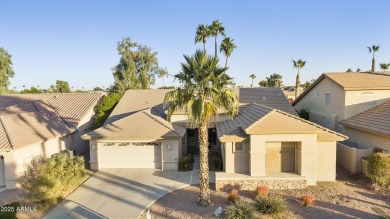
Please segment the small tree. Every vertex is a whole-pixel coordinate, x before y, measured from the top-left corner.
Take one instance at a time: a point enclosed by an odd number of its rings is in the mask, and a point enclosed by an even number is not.
[[[118,102],[121,98],[121,95],[117,93],[109,93],[108,95],[103,97],[102,101],[97,105],[96,109],[96,113],[94,117],[94,127],[97,128],[101,127],[107,119],[110,114]]]
[[[266,80],[262,80],[259,82],[259,86],[262,87],[268,87],[268,81]]]
[[[4,48],[0,48],[0,94],[3,93],[8,90],[8,87],[10,83],[10,81],[9,79],[14,77],[14,73],[15,74],[12,66],[13,64],[11,58],[12,57]]]
[[[54,155],[50,158],[35,157],[27,168],[22,179],[22,188],[27,191],[27,197],[34,202],[39,204],[44,208],[54,203],[68,191],[81,183],[81,181],[85,175],[84,157],[76,156],[75,158],[71,158],[68,154],[59,153]]]
[[[368,159],[368,163],[367,167],[368,175],[372,182],[380,186],[386,186],[390,185],[390,155],[389,155],[382,153],[372,153]]]

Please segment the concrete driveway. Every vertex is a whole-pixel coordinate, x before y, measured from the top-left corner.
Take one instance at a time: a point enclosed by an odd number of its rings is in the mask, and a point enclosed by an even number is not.
[[[55,218],[57,219],[62,218],[137,218],[143,210],[159,198],[172,191],[185,186],[199,183],[199,174],[197,171],[189,172],[164,171],[153,169],[105,169],[97,172],[92,176],[81,186],[64,200],[44,217],[48,219]]]

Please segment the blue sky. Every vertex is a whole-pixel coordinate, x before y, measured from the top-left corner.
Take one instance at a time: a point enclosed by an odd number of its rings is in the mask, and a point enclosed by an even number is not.
[[[322,72],[344,71],[349,68],[366,70],[370,69],[371,57],[366,47],[375,44],[380,44],[380,50],[377,56],[377,63],[384,62],[390,63],[390,18],[389,14],[390,1],[327,0],[309,1],[300,0],[290,1],[229,1],[225,0],[205,1],[172,0],[140,1],[93,0],[67,1],[7,1],[1,0],[0,5],[1,10],[0,17],[0,47],[4,47],[13,57],[15,76],[10,82],[20,90],[22,85],[48,87],[58,79],[68,81],[75,89],[83,87],[87,89],[97,86],[107,86],[113,82],[111,68],[117,64],[119,59],[116,50],[116,44],[123,37],[130,37],[133,41],[152,47],[158,54],[160,66],[167,68],[170,74],[178,73],[184,54],[191,54],[203,46],[194,44],[195,29],[200,23],[210,24],[214,19],[219,19],[225,27],[227,35],[234,38],[237,48],[229,59],[230,67],[228,73],[233,76],[238,85],[250,86],[249,74],[257,74],[256,83],[273,73],[282,74],[285,85],[293,85],[297,71],[292,68],[291,60],[301,58],[307,61],[306,67],[301,71],[301,82],[318,77]],[[214,50],[213,40],[211,37],[207,43],[207,49],[211,54]],[[155,87],[162,86],[162,80],[157,78]],[[167,78],[164,85],[172,84],[173,78]],[[222,65],[225,58],[220,54]]]

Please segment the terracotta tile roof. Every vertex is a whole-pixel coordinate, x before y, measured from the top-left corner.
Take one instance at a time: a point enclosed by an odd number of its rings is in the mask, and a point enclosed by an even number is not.
[[[27,94],[5,95],[0,95],[0,122],[0,149],[9,150],[14,149],[35,143],[43,142],[48,139],[70,133],[76,129],[80,121],[86,114],[89,110],[93,109],[103,95],[101,92],[93,92],[89,93],[50,94]]]
[[[283,111],[256,104],[249,104],[246,106],[241,107],[238,115],[231,120],[227,120],[217,124],[217,134],[220,139],[226,136],[233,134],[233,132],[239,128],[242,128],[246,134],[272,134],[283,133],[285,134],[290,133],[294,134],[303,133],[317,133],[318,140],[335,140],[339,141],[347,139],[347,137],[316,124],[300,118],[294,115],[292,115]]]
[[[152,115],[149,110],[143,110],[136,113],[127,116],[86,134],[81,137],[84,139],[113,139],[140,140],[147,139],[151,140],[164,138],[169,137],[181,137],[185,135],[186,129],[182,127],[175,124],[170,123],[158,116]]]
[[[344,126],[345,126],[372,133],[381,135],[390,136],[390,101],[389,101],[382,104],[360,113],[340,122]]]
[[[307,89],[291,104],[294,105],[317,85],[323,78],[328,78],[340,86],[345,90],[390,90],[390,74],[372,73],[367,72],[355,73],[337,72],[331,73],[324,73]]]

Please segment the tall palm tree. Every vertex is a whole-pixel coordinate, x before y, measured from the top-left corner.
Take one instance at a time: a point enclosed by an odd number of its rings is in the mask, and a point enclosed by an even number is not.
[[[218,34],[220,34],[224,36],[225,36],[225,31],[224,27],[223,27],[221,22],[218,21],[220,20],[217,20],[213,21],[211,26],[209,26],[211,35],[213,35],[215,38],[215,55],[217,58],[217,40]]]
[[[254,74],[252,74],[249,76],[252,80],[251,87],[253,87],[253,81],[256,77],[256,75]]]
[[[385,71],[389,69],[390,65],[390,63],[380,63],[380,67],[382,71],[383,74]]]
[[[292,60],[293,63],[293,67],[298,69],[298,72],[296,78],[295,94],[295,98],[297,98],[299,95],[299,91],[298,89],[300,85],[300,69],[304,67],[306,62],[301,59],[300,59],[296,61],[294,60]]]
[[[158,77],[162,78],[163,80],[163,87],[165,87],[164,80],[165,75],[167,78],[169,74],[168,73],[167,69],[166,68],[164,69],[159,69],[158,73]]]
[[[206,50],[205,45],[206,47],[206,41],[207,39],[210,35],[210,29],[208,25],[201,24],[197,27],[195,39],[195,44],[199,42],[203,43],[204,49],[203,47],[204,52]]]
[[[372,63],[371,72],[375,72],[375,67],[376,63],[375,58],[375,52],[378,52],[380,46],[373,45],[372,47],[367,47],[370,54],[371,53],[373,54]]]
[[[225,67],[227,67],[228,59],[233,51],[236,47],[237,46],[233,43],[234,39],[230,39],[230,37],[226,37],[221,43],[220,48],[220,52],[223,52],[225,55],[226,56]]]
[[[169,122],[173,113],[177,109],[182,109],[187,113],[188,123],[193,128],[197,127],[199,135],[200,173],[200,190],[198,204],[202,206],[208,206],[210,202],[209,177],[208,154],[208,128],[210,121],[218,115],[218,109],[224,109],[231,119],[238,111],[238,103],[237,96],[234,89],[226,87],[232,84],[232,80],[225,72],[228,68],[222,68],[218,66],[219,59],[217,57],[207,56],[206,53],[198,50],[193,56],[188,56],[184,55],[186,62],[181,64],[181,71],[174,77],[183,81],[183,86],[167,93],[164,100],[164,106],[168,106],[167,118]]]

